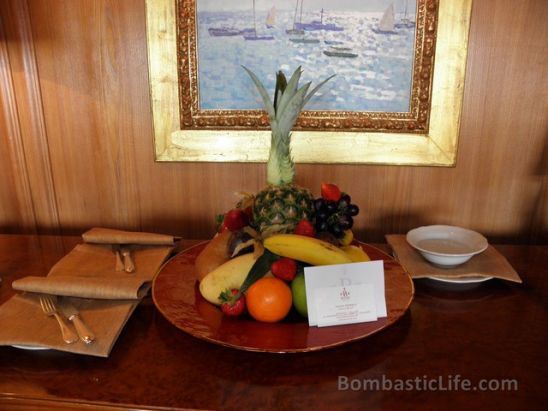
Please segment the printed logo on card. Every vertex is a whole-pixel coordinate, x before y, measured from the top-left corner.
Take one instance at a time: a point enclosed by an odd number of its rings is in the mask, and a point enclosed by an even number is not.
[[[351,299],[350,298],[350,293],[344,286],[343,289],[340,293],[340,298],[342,301]]]

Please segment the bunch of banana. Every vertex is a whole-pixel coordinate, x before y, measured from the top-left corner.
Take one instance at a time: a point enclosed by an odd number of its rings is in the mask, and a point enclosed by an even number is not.
[[[352,245],[348,245],[341,248],[348,256],[353,262],[365,262],[370,261],[370,257],[367,254],[360,246]]]
[[[369,257],[360,247],[352,246],[347,246],[346,251],[330,243],[316,238],[293,234],[278,234],[269,237],[264,240],[264,247],[273,253],[285,257],[287,257],[314,265],[323,265],[342,264],[360,261],[368,261]]]

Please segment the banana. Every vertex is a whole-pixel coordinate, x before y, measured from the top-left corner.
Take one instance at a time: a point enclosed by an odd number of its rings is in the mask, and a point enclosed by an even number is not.
[[[341,248],[348,256],[353,262],[363,262],[370,261],[370,257],[367,254],[361,247],[353,245],[348,245]]]
[[[315,238],[293,234],[278,234],[266,238],[263,243],[265,248],[273,253],[284,257],[288,257],[314,265],[326,265],[350,263],[353,261],[344,251],[332,244]]]
[[[249,253],[234,258],[226,262],[215,269],[205,276],[200,283],[199,288],[201,294],[206,300],[216,305],[220,305],[219,295],[227,289],[239,289],[253,265],[255,261],[253,253]]]

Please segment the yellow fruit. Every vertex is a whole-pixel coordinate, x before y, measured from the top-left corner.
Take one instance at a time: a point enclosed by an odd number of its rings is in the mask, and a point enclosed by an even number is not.
[[[339,241],[342,246],[345,246],[350,245],[354,238],[354,236],[352,230],[349,229],[344,231],[344,235],[343,236]]]
[[[293,234],[278,234],[264,239],[264,247],[273,253],[285,257],[287,257],[314,265],[326,265],[350,263],[352,261],[348,255],[338,247],[330,243],[315,238]]]
[[[206,300],[216,305],[220,305],[219,295],[227,289],[239,289],[253,265],[255,261],[253,253],[249,253],[234,258],[221,265],[205,276],[200,283],[199,288],[202,295]]]
[[[361,247],[352,245],[348,245],[341,248],[353,262],[363,262],[370,261],[370,258]]]

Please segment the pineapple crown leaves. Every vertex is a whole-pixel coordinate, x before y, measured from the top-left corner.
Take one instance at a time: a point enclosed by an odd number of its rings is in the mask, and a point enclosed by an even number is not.
[[[246,67],[242,66],[254,83],[263,101],[264,107],[268,114],[272,131],[270,155],[267,167],[267,181],[273,185],[279,185],[292,183],[294,178],[294,163],[292,159],[290,147],[291,131],[305,105],[310,99],[333,75],[325,79],[310,91],[311,81],[299,88],[299,81],[303,72],[300,66],[296,69],[288,82],[281,69],[276,75],[276,83],[273,102],[264,86],[255,74]]]
[[[310,99],[325,83],[335,76],[333,75],[327,78],[321,82],[309,92],[308,91],[311,85],[311,81],[299,88],[299,82],[303,71],[300,65],[295,71],[288,82],[283,72],[279,70],[276,75],[276,84],[273,102],[264,86],[256,75],[246,67],[242,66],[251,78],[260,94],[263,101],[263,105],[269,116],[271,127],[277,126],[286,134],[291,130],[304,106]]]
[[[276,79],[275,91],[274,96],[274,104],[275,112],[278,106],[278,98],[281,98],[281,96],[284,92],[287,86],[287,81],[285,76],[283,72],[282,71],[278,71]]]

